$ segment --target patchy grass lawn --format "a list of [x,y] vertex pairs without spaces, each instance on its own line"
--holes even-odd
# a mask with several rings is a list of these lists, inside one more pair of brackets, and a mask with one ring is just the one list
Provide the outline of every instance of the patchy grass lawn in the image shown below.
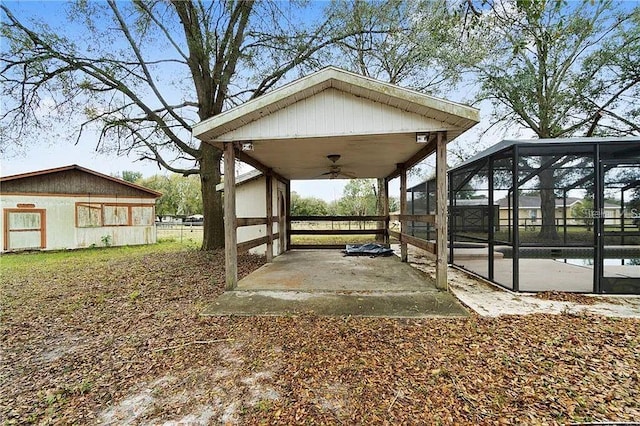
[[[241,424],[346,423],[523,424],[637,420],[640,416],[640,320],[615,320],[592,316],[540,315],[521,317],[410,320],[318,317],[202,318],[198,313],[222,291],[224,276],[223,252],[204,253],[167,242],[149,247],[114,248],[52,253],[2,255],[1,264],[2,294],[0,385],[0,423],[46,423]],[[262,257],[240,256],[240,276],[262,265]]]

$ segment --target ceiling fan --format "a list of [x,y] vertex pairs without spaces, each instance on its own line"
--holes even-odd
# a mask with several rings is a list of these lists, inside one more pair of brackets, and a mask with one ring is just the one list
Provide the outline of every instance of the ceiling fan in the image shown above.
[[335,163],[342,157],[338,154],[330,154],[325,157],[331,161],[328,171],[320,175],[319,177],[326,176],[330,176],[331,179],[335,179],[341,177],[350,178],[356,178],[356,175],[347,172],[343,172],[341,166]]

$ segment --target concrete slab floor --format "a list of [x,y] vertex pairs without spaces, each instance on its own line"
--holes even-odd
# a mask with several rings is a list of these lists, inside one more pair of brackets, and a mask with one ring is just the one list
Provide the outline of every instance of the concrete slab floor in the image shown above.
[[310,313],[325,316],[352,316],[375,317],[409,318],[444,317],[465,317],[469,314],[452,294],[445,292],[385,292],[363,293],[311,292],[279,291],[227,291],[204,310],[203,315],[224,316],[230,315],[249,316],[292,315]]
[[405,291],[438,292],[432,278],[402,262],[395,256],[383,257],[353,256],[345,257],[339,250],[294,250],[274,258],[273,262],[265,265],[238,282],[237,290],[301,291],[360,291],[392,292]]
[[453,295],[436,289],[433,278],[405,263],[395,256],[370,258],[365,256],[355,257],[344,257],[338,250],[301,250],[288,252],[239,281],[236,291],[227,291],[206,308],[202,315],[292,315],[306,313],[334,316],[403,317],[419,318],[424,317],[463,317],[469,314]]

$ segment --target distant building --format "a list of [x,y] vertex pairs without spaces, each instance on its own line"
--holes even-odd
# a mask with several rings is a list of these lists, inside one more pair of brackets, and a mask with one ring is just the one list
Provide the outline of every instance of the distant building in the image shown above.
[[162,195],[155,191],[75,165],[63,167],[4,177],[0,178],[1,209],[0,224],[3,234],[0,251],[71,249],[95,246],[116,246],[156,243],[155,212],[155,201]]
[[[542,213],[540,196],[536,195],[520,195],[518,198],[518,216],[520,225],[535,225],[541,223]],[[556,198],[555,203],[555,218],[561,224],[566,212],[567,224],[574,225],[580,225],[583,223],[581,218],[576,218],[573,209],[577,206],[584,202],[581,198],[567,197],[566,200],[560,198]],[[603,209],[604,216],[608,219],[607,224],[619,224],[620,212],[620,206],[618,205],[605,202]],[[503,198],[497,201],[500,213],[499,216],[501,223],[507,223],[509,219],[513,214],[510,210],[514,207],[509,205],[507,198]]]

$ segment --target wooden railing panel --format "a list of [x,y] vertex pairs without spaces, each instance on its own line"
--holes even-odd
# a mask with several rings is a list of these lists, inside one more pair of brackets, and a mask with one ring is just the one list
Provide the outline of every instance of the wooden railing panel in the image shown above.
[[401,234],[401,241],[422,249],[430,253],[435,254],[436,252],[436,244],[432,242],[428,241],[409,235],[405,234]]
[[406,234],[402,234],[398,232],[393,231],[389,231],[389,235],[402,243],[407,243],[424,250],[431,254],[436,255],[436,244],[432,242],[424,240],[423,239]]
[[399,221],[411,221],[427,223],[435,223],[435,215],[428,214],[430,215],[389,215],[390,220]]
[[291,216],[289,219],[292,221],[361,221],[382,221],[386,220],[386,216],[320,216],[310,215],[308,216]]
[[379,235],[383,235],[386,231],[383,229],[369,229],[341,230],[308,230],[289,230],[290,235],[373,235],[371,234]]
[[[243,242],[237,244],[237,248],[238,252],[243,252],[247,251],[251,249],[267,243],[268,241],[268,236],[264,236],[259,238]],[[272,235],[274,240],[279,238],[279,233],[276,233]]]
[[292,244],[290,249],[331,249],[336,250],[345,248],[345,244],[316,244],[318,245],[312,244]]
[[269,237],[266,236],[240,243],[237,244],[237,249],[239,253],[247,251],[251,249],[267,243],[268,242],[268,238]]
[[238,218],[236,219],[237,227],[251,226],[258,225],[263,225],[267,224],[267,218],[255,217],[250,217],[246,218]]
[[[249,217],[245,218],[236,218],[236,227],[252,226],[259,225],[263,225],[267,224],[267,218],[257,217]],[[272,216],[272,223],[278,222],[278,216]]]

